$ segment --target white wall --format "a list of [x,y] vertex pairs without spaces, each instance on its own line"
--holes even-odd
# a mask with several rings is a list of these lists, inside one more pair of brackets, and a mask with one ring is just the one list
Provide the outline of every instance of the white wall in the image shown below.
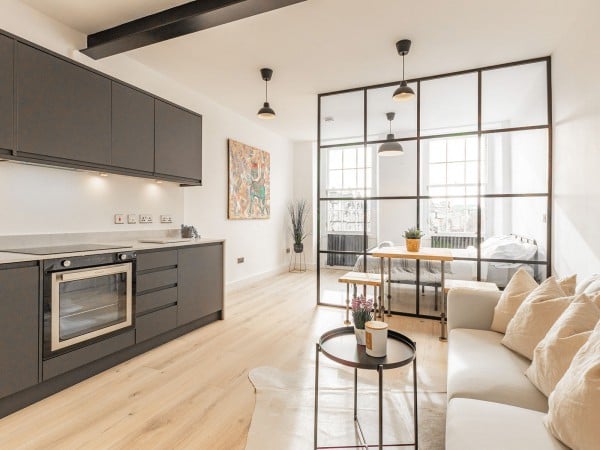
[[600,2],[590,0],[587,7],[580,12],[578,20],[552,55],[553,72],[554,141],[554,209],[553,252],[554,270],[561,275],[575,273],[584,276],[600,271],[600,88],[598,81],[600,70],[600,32],[597,19],[600,15]]
[[[15,0],[3,0],[0,28],[45,47],[202,114],[203,118],[203,187],[181,188],[165,183],[159,188],[169,193],[152,200],[157,212],[171,208],[176,227],[180,221],[195,225],[203,236],[227,239],[227,282],[231,283],[263,273],[281,270],[287,262],[285,254],[285,206],[292,197],[293,185],[293,158],[291,142],[220,106],[198,93],[168,78],[123,54],[95,61],[76,51],[86,45],[85,35],[75,31]],[[87,205],[87,212],[94,211],[92,217],[114,232],[120,230],[105,223],[105,211],[112,209],[128,209],[147,200],[148,180],[111,176],[105,180],[106,190],[104,195],[89,191],[91,175],[43,168],[21,167],[15,170],[14,163],[0,169],[0,175],[10,174],[13,184],[10,191],[3,189],[0,193],[0,204],[10,204],[9,213],[25,214],[11,224],[10,234],[17,228],[29,227],[27,219],[35,216],[37,211],[45,210],[54,231],[64,231],[63,217],[80,215],[80,205]],[[271,152],[271,219],[256,221],[227,221],[227,138],[231,138]],[[47,178],[61,186],[58,190],[64,193],[68,185],[72,190],[70,199],[65,205],[47,209],[47,200],[39,191],[47,185]],[[26,200],[26,208],[13,210],[16,200],[10,199],[11,191],[23,191],[19,198]],[[76,231],[97,231],[103,228],[81,221]],[[245,256],[246,262],[240,265],[234,264],[237,256]],[[41,228],[31,227],[32,232]]]
[[[316,214],[317,206],[316,202],[317,190],[317,147],[315,142],[298,142],[294,144],[294,155],[293,159],[294,173],[293,179],[294,183],[293,188],[293,195],[295,199],[303,199],[309,201],[311,208],[311,214],[307,223],[310,233],[304,241],[307,265],[311,265],[316,263],[316,249],[317,245],[316,232],[317,223],[316,218]],[[294,244],[288,233],[287,241],[290,248]]]

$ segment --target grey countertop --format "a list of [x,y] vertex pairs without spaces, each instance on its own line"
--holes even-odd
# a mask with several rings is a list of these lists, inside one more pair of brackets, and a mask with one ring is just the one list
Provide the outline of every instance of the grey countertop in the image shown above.
[[139,251],[181,247],[224,242],[224,239],[201,238],[181,242],[159,243],[143,243],[139,240],[152,239],[171,239],[175,237],[172,232],[168,234],[151,233],[133,238],[132,234],[100,233],[83,233],[68,235],[27,236],[25,240],[23,236],[10,237],[6,236],[0,236],[0,248],[20,248],[40,246],[64,245],[79,243],[109,244],[123,247],[104,250],[98,250],[87,252],[66,253],[46,255],[36,255],[4,252],[0,252],[0,264],[6,264],[69,257],[84,256],[95,254],[113,253],[123,251]]

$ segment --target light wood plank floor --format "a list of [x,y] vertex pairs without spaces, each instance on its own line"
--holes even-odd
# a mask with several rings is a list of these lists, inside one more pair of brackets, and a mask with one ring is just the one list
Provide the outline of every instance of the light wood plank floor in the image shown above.
[[[287,370],[302,371],[311,378],[314,368],[315,342],[320,334],[329,329],[343,325],[344,311],[336,308],[315,307],[316,277],[314,271],[301,274],[283,274],[257,283],[249,288],[227,295],[227,319],[214,323],[126,362],[1,420],[0,425],[0,448],[72,449],[123,448],[174,448],[240,450],[244,448],[254,406],[254,390],[247,377],[249,369],[260,366],[272,366]],[[390,320],[391,327],[406,334],[417,342],[420,386],[435,388],[444,382],[446,374],[446,344],[438,342],[439,322],[395,316]]]

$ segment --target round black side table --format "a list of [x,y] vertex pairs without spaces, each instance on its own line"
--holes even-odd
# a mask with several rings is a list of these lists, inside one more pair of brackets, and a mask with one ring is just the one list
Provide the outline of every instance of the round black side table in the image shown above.
[[[409,338],[395,331],[388,330],[387,355],[381,358],[372,357],[366,354],[365,346],[357,345],[353,327],[341,327],[322,334],[316,346],[314,424],[314,449],[355,448],[365,448],[374,447],[383,448],[383,370],[398,368],[413,363],[414,419],[414,430],[415,438],[414,443],[390,444],[385,444],[385,447],[402,447],[414,445],[415,450],[418,449],[417,389],[416,344]],[[340,364],[354,368],[354,421],[358,429],[361,445],[332,446],[318,447],[318,410],[319,388],[319,358],[321,353],[330,359]],[[378,388],[379,405],[378,409],[379,441],[377,445],[368,445],[365,441],[364,435],[357,416],[357,380],[358,369],[377,370],[379,379]]]

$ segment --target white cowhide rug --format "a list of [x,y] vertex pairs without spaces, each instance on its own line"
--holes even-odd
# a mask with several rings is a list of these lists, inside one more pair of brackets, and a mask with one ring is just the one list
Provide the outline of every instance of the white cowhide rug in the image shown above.
[[[250,371],[249,377],[256,390],[256,403],[245,450],[305,450],[313,448],[314,395],[314,371],[308,370],[298,373],[291,373],[270,367],[259,367]],[[353,371],[322,360],[320,370],[318,446],[359,445],[353,420]],[[406,368],[397,376],[398,369],[384,372],[384,444],[407,443],[414,442],[413,423],[413,404],[412,381],[410,369]],[[441,385],[436,386],[428,385],[423,393],[419,382],[418,405],[419,431],[419,448],[425,450],[443,450],[444,443],[446,392],[432,392],[437,387],[443,389]],[[378,414],[377,380],[374,372],[359,370],[359,386],[358,391],[359,419],[368,444],[376,444]]]

